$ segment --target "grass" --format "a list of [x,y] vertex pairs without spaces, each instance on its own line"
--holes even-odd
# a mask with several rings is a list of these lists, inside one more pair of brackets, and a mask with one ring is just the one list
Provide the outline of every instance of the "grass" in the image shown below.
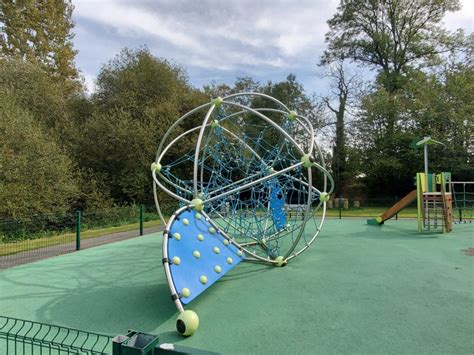
[[[47,237],[23,240],[17,242],[5,243],[0,243],[0,256],[4,256],[51,246],[62,244],[75,242],[76,238],[75,232],[69,232],[65,233],[59,233]],[[95,228],[81,231],[81,240],[98,237],[109,234],[134,230],[139,230],[139,223],[133,223],[124,225],[101,228]],[[153,221],[149,221],[143,223],[145,228],[163,224],[158,220]]]
[[[9,243],[0,243],[0,256],[4,256],[51,246],[75,242],[76,238],[75,232],[63,232],[50,235],[50,236],[32,239],[28,239]],[[93,228],[81,231],[81,240],[98,237],[109,234],[134,230],[139,230],[139,223],[133,223],[124,225],[99,228]],[[383,213],[387,209],[383,207],[366,207],[362,208],[341,209],[341,213],[342,217],[375,217]],[[399,213],[399,218],[417,218],[417,211],[415,207],[408,207]],[[339,217],[339,209],[327,209],[327,217]],[[160,225],[162,221],[155,220],[144,222],[144,228]]]

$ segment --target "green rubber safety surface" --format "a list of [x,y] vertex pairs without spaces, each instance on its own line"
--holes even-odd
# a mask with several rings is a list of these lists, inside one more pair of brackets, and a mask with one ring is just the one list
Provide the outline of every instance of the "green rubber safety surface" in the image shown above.
[[0,314],[113,335],[126,333],[129,328],[160,335],[160,342],[175,342],[181,345],[223,353],[257,353],[261,354],[304,353],[450,353],[463,354],[472,352],[474,327],[474,258],[462,251],[474,246],[474,224],[455,225],[453,233],[419,236],[416,232],[416,221],[388,221],[381,227],[367,225],[365,219],[327,220],[314,246],[283,268],[243,263],[231,271],[186,307],[200,316],[200,326],[196,334],[189,338],[182,338],[175,331],[176,310],[169,296],[169,291],[161,264],[161,234],[155,234],[90,249],[0,271]]

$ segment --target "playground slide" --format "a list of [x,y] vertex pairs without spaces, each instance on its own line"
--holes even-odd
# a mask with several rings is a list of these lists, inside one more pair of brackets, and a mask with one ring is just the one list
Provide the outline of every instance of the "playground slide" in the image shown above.
[[404,197],[387,210],[381,215],[374,219],[367,219],[367,223],[371,225],[381,225],[387,220],[391,218],[414,201],[417,197],[417,190],[415,189],[409,193]]

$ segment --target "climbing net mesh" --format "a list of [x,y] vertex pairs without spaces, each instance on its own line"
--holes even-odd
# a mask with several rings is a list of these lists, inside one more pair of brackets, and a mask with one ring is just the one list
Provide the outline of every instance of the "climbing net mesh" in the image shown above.
[[[219,231],[231,238],[249,253],[248,257],[263,260],[273,260],[279,256],[289,259],[297,255],[308,247],[318,234],[324,220],[325,206],[320,199],[321,193],[330,192],[327,188],[328,176],[332,186],[332,179],[325,169],[323,157],[314,139],[314,131],[308,120],[291,112],[282,104],[274,99],[270,101],[280,106],[276,109],[240,105],[230,98],[224,98],[222,102],[207,104],[201,110],[209,114],[194,126],[187,124],[188,130],[182,129],[180,133],[175,132],[178,126],[171,127],[158,151],[157,160],[163,167],[155,176],[158,187],[180,201],[181,206],[188,205],[195,197],[204,201],[204,213],[218,227]],[[176,146],[189,148],[186,153],[177,158],[168,153]],[[306,152],[312,155],[312,167],[305,167],[301,158]],[[185,116],[177,121],[181,127],[189,116]],[[308,223],[312,223],[313,227],[305,228]],[[254,97],[260,94],[245,94]],[[159,208],[159,201],[155,193],[156,200]]]
[[453,206],[453,217],[455,223],[471,223],[474,219],[474,182],[451,182],[452,186]]

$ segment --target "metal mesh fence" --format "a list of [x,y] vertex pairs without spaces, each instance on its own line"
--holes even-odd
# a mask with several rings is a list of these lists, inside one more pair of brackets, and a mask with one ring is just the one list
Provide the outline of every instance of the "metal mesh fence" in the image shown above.
[[[107,243],[126,239],[144,234],[161,230],[162,226],[154,206],[141,206],[133,205],[94,211],[87,211],[64,214],[27,216],[13,219],[0,219],[0,269]],[[333,197],[327,204],[327,218],[362,218],[377,217],[403,197],[396,196],[384,198],[362,198],[350,196]],[[455,222],[471,222],[474,217],[474,183],[461,183],[453,187],[453,217]],[[417,218],[416,200],[397,214],[393,218]],[[170,202],[161,206],[164,215],[169,216],[178,208],[178,204]]]
[[61,214],[38,215],[15,218],[0,218],[0,269],[70,252],[85,248],[122,240],[141,235],[149,230],[153,231],[160,228],[159,217],[154,206],[126,206],[94,211],[89,211]]
[[8,317],[0,316],[0,351],[4,354],[14,355],[20,354],[100,354],[111,353],[111,336],[84,331],[37,322]]

